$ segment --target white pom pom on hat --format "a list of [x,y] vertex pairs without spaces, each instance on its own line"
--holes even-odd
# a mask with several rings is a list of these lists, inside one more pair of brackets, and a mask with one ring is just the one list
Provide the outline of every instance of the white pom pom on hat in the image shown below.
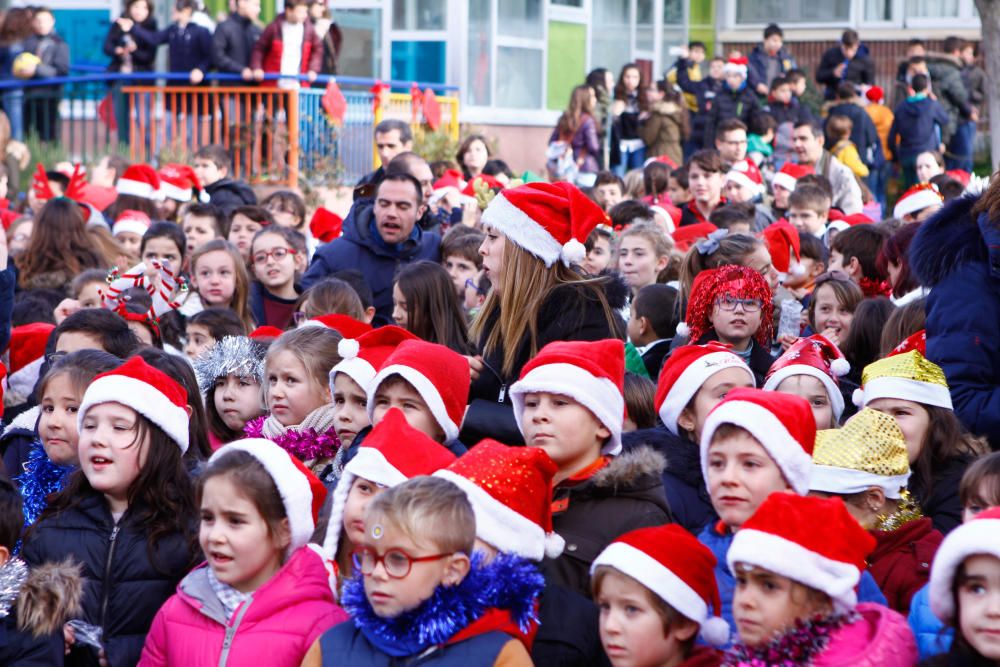
[[344,359],[352,359],[357,357],[360,350],[360,345],[357,339],[349,338],[342,338],[338,343],[338,355]]
[[586,258],[586,249],[583,243],[574,238],[562,245],[561,256],[562,261],[567,265],[578,264]]

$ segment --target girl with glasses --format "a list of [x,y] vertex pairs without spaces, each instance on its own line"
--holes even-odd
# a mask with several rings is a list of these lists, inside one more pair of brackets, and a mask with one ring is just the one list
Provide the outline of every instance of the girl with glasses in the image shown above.
[[250,249],[250,266],[255,279],[251,286],[250,302],[253,315],[258,324],[274,326],[284,330],[291,323],[301,292],[297,280],[307,267],[307,245],[305,237],[299,232],[291,228],[273,224],[254,236]]

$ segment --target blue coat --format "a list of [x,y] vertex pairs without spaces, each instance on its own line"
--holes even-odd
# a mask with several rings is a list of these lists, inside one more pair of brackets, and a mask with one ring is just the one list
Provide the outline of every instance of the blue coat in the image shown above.
[[931,610],[929,598],[929,584],[925,584],[911,599],[908,621],[917,643],[920,659],[925,660],[933,656],[948,652],[954,636],[954,629],[944,625]]
[[149,31],[138,25],[132,27],[132,32],[138,45],[150,48],[154,48],[164,43],[168,43],[169,67],[170,71],[187,73],[197,68],[205,74],[213,67],[213,44],[212,33],[206,28],[192,22],[182,28],[175,23],[162,30]]
[[770,86],[771,82],[768,78],[768,62],[772,60],[776,61],[777,69],[777,75],[782,76],[789,71],[798,67],[795,57],[783,46],[774,56],[768,54],[761,44],[757,44],[748,57],[748,79],[750,87],[754,89],[761,83]]
[[376,648],[353,623],[349,621],[329,629],[320,639],[323,666],[352,665],[370,667],[390,667],[397,665],[447,667],[487,667],[493,665],[506,643],[513,640],[510,636],[499,631],[488,632],[456,643],[437,647],[419,656],[394,658]]
[[948,124],[949,119],[945,111],[937,101],[925,97],[917,99],[909,98],[898,105],[894,111],[894,118],[888,137],[888,146],[895,160],[910,164],[921,152],[937,150],[941,140],[941,134]]

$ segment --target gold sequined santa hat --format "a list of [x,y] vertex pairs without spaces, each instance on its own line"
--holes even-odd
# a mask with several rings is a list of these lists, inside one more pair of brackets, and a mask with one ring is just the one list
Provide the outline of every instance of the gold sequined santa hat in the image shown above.
[[926,336],[924,331],[920,331],[909,338],[886,357],[866,366],[862,375],[862,387],[854,392],[853,398],[855,405],[862,408],[878,398],[890,398],[953,409],[949,388],[943,369],[924,357]]
[[810,482],[810,490],[845,495],[860,493],[871,487],[880,487],[887,498],[899,500],[911,474],[904,435],[893,417],[866,407],[845,423],[842,428],[817,431]]

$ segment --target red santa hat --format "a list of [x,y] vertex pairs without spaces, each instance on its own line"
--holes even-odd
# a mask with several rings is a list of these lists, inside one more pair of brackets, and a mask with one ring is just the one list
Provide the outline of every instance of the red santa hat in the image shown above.
[[714,374],[728,368],[738,368],[746,372],[752,386],[755,381],[753,372],[741,358],[731,351],[731,347],[715,342],[711,342],[705,345],[688,345],[677,348],[668,358],[659,375],[654,404],[661,420],[673,434],[679,435],[677,420],[681,412],[690,402],[702,385]]
[[323,549],[330,558],[335,558],[342,528],[343,514],[348,496],[355,479],[362,478],[382,487],[394,487],[416,476],[431,474],[455,461],[455,455],[446,448],[409,424],[404,414],[398,408],[390,408],[384,417],[361,442],[355,455],[346,465],[334,491]]
[[935,185],[928,183],[926,184],[917,184],[906,190],[897,202],[893,210],[893,217],[902,220],[905,215],[912,214],[932,206],[941,206],[945,200]]
[[678,324],[677,334],[687,335],[692,342],[696,342],[706,333],[712,330],[711,316],[717,299],[726,296],[732,296],[741,299],[756,299],[761,301],[761,323],[754,337],[759,344],[766,349],[770,346],[773,330],[773,321],[772,294],[770,286],[758,272],[748,267],[736,265],[724,265],[716,269],[704,270],[697,275],[693,283],[684,321]]
[[795,492],[801,495],[809,491],[813,449],[816,436],[815,418],[808,402],[799,396],[759,389],[737,388],[730,391],[724,400],[717,405],[709,415],[703,428],[700,446],[702,471],[708,477],[708,451],[716,430],[724,424],[731,424],[748,431],[764,448],[780,469],[785,479]]
[[553,480],[558,468],[545,451],[535,447],[512,447],[493,440],[484,440],[445,468],[437,471],[433,475],[449,480],[464,490],[475,512],[477,537],[502,552],[515,554],[534,561],[559,557],[566,543],[552,530],[552,494]]
[[518,427],[523,432],[524,394],[536,392],[548,392],[570,397],[591,412],[611,433],[602,450],[603,454],[616,455],[621,451],[621,434],[625,411],[623,388],[625,371],[625,357],[623,340],[607,339],[598,341],[551,342],[524,366],[519,381],[510,387],[510,394]]
[[[433,193],[430,202],[434,204],[450,194],[460,194],[465,188],[467,184],[460,171],[453,169],[449,169],[438,179],[433,183]],[[464,200],[469,198],[462,195]]]
[[118,180],[115,186],[116,190],[119,194],[132,195],[149,200],[163,200],[161,189],[161,180],[156,170],[145,164],[135,164],[128,167]]
[[11,331],[8,349],[9,361],[7,384],[13,394],[25,398],[30,397],[39,378],[41,368],[45,360],[45,353],[48,341],[55,326],[49,323],[37,322],[14,327]]
[[802,165],[790,162],[786,162],[782,167],[774,176],[772,180],[772,186],[778,186],[790,192],[795,190],[798,179],[815,173],[813,167],[806,165]]
[[675,524],[637,529],[620,536],[604,549],[591,564],[590,573],[592,577],[599,567],[610,567],[634,579],[682,615],[700,625],[702,637],[712,646],[723,646],[730,640],[730,627],[720,616],[722,607],[714,572],[717,560],[712,552],[687,531]]
[[165,165],[158,173],[161,182],[160,189],[162,196],[183,203],[190,202],[197,194],[199,201],[208,202],[208,194],[203,192],[199,181],[193,169],[189,165],[170,163]]
[[584,243],[594,228],[601,224],[610,224],[610,219],[601,208],[575,186],[565,182],[550,183],[534,182],[503,191],[496,195],[482,215],[482,224],[502,233],[513,243],[543,261],[550,268],[558,259],[568,266],[582,261],[586,255]]
[[784,218],[770,225],[762,232],[761,236],[768,246],[774,268],[780,273],[785,274],[802,275],[804,270],[801,264],[800,236],[798,230]]
[[653,163],[661,163],[667,165],[672,170],[679,168],[676,162],[672,160],[669,156],[664,154],[646,159],[642,166],[645,167]]
[[742,75],[743,77],[747,77],[749,61],[747,57],[742,55],[729,58],[724,66],[724,73],[729,74],[733,73]]
[[315,530],[320,510],[328,493],[322,482],[299,460],[271,440],[260,438],[250,438],[236,441],[220,448],[209,458],[209,467],[234,451],[245,452],[258,461],[275,483],[288,519],[291,539],[287,550],[288,554],[307,544]]
[[335,213],[324,207],[318,207],[314,213],[310,221],[309,226],[310,232],[313,237],[322,243],[327,243],[337,238],[341,235],[343,223],[343,219]]
[[850,371],[850,364],[836,345],[820,333],[806,338],[801,338],[797,341],[775,361],[768,372],[763,388],[773,392],[786,378],[799,375],[807,375],[818,379],[823,385],[829,397],[835,418],[838,422],[844,410],[844,399],[839,387],[838,377],[845,375]]
[[732,181],[746,188],[756,195],[762,195],[765,191],[763,180],[760,170],[754,162],[750,160],[741,160],[732,165],[730,171],[726,174],[725,181],[727,182]]
[[494,177],[489,175],[481,174],[468,181],[462,190],[461,194],[467,197],[475,198],[476,194],[476,187],[482,187],[481,183],[485,183],[491,190],[499,191],[504,189],[504,185]]
[[276,327],[268,325],[264,325],[258,327],[251,332],[248,336],[252,339],[268,343],[282,335],[283,331]]
[[685,252],[696,242],[719,230],[717,226],[709,222],[703,222],[679,227],[670,233],[678,250]]
[[893,349],[888,356],[899,355],[915,350],[919,352],[922,356],[926,357],[926,330],[920,330],[909,337],[902,342]]
[[872,103],[876,104],[881,103],[884,99],[884,90],[880,86],[874,85],[869,87],[865,93],[866,98]]
[[739,572],[742,567],[759,567],[829,595],[837,612],[852,610],[857,604],[856,587],[866,566],[866,559],[875,548],[875,539],[851,515],[840,498],[822,498],[773,492],[737,532],[727,554],[727,562],[731,571]]
[[129,407],[163,430],[179,447],[182,454],[188,450],[189,432],[188,396],[183,386],[165,373],[150,365],[139,356],[133,356],[119,367],[96,376],[87,388],[78,412],[78,426],[82,429],[82,423],[88,410],[95,405],[114,402]]
[[420,340],[405,340],[389,355],[367,388],[369,418],[373,416],[376,392],[380,384],[391,375],[398,375],[411,384],[427,405],[438,424],[444,432],[446,443],[457,438],[467,405],[470,386],[470,374],[469,363],[465,357],[445,346]]
[[133,210],[124,210],[113,224],[112,231],[113,235],[116,236],[121,233],[133,233],[141,237],[147,232],[152,222],[150,217],[144,212]]
[[328,314],[309,319],[302,323],[301,326],[316,326],[323,327],[335,330],[345,338],[350,338],[355,339],[365,333],[372,331],[371,325],[342,314]]
[[954,592],[954,579],[963,562],[972,556],[985,555],[1000,559],[1000,507],[994,507],[980,513],[967,522],[962,524],[946,535],[935,554],[931,569],[929,587],[929,597],[932,611],[945,624],[954,625],[956,613]]
[[366,332],[355,338],[343,338],[338,344],[338,353],[343,359],[329,371],[330,390],[332,394],[335,375],[340,372],[347,375],[365,391],[378,372],[378,370],[401,342],[405,340],[419,340],[417,336],[397,326],[390,325]]

